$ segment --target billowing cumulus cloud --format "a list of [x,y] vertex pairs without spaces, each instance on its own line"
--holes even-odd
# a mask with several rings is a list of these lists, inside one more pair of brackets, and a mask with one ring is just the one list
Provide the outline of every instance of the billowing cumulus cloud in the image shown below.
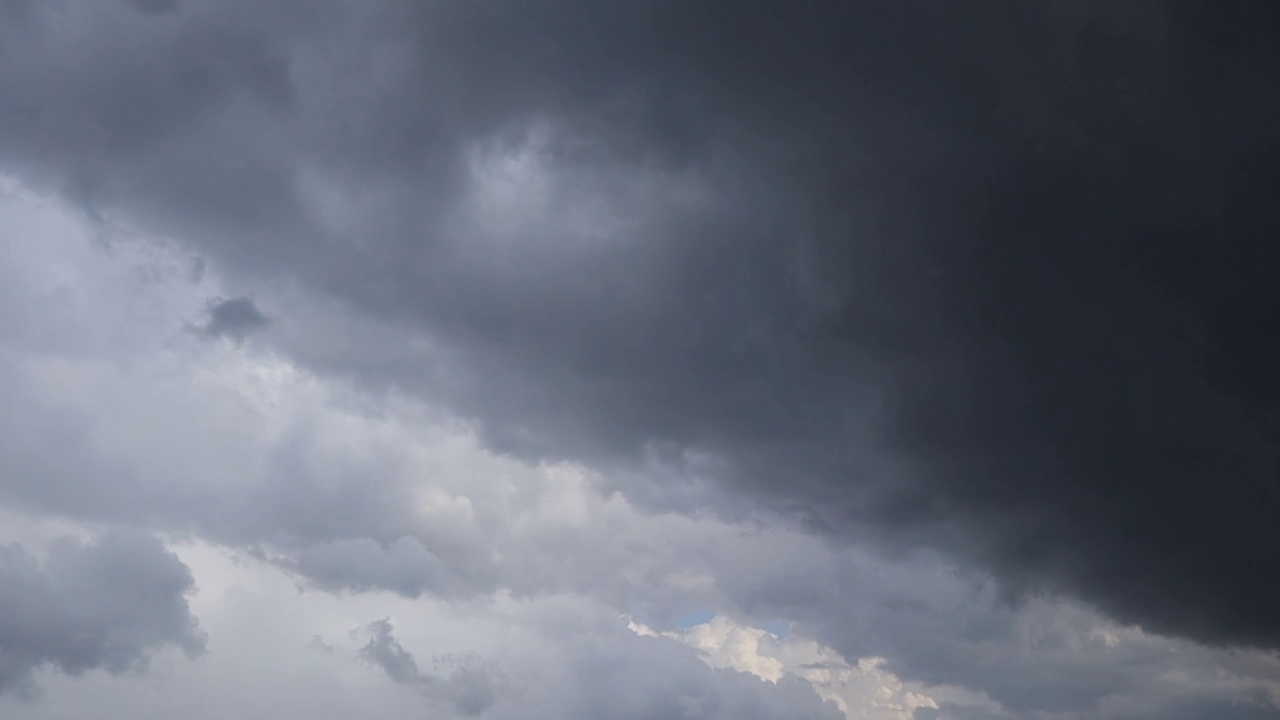
[[[564,682],[626,656],[586,692],[655,694],[616,716],[729,713],[738,694],[805,707],[827,670],[888,692],[891,709],[924,717],[1166,717],[1217,708],[1274,709],[1280,587],[1280,437],[1275,433],[1277,347],[1264,330],[1276,315],[1271,107],[1279,103],[1271,11],[1206,2],[882,3],[643,2],[78,2],[6,3],[0,41],[0,171],[6,174],[0,249],[0,507],[23,517],[153,532],[230,547],[293,577],[308,592],[484,607],[498,598],[535,604],[562,597],[629,615],[671,644],[723,631],[740,642],[779,619],[813,647],[808,660],[755,658],[746,665],[780,667],[774,694],[733,673],[697,692],[645,679],[654,637],[562,638]],[[400,634],[378,636],[374,610],[366,658],[411,690],[437,684]],[[710,610],[744,625],[693,633],[680,618]],[[843,713],[882,708],[839,696]],[[704,647],[704,659],[726,671],[735,663]]]
[[47,667],[75,677],[96,669],[117,674],[145,669],[154,651],[170,645],[193,657],[203,652],[205,639],[190,611],[185,596],[194,589],[190,569],[152,537],[111,533],[87,544],[69,536],[51,544],[43,561],[18,544],[0,546],[0,607],[5,608],[0,621],[0,693],[16,693],[26,696],[38,692],[34,673]]

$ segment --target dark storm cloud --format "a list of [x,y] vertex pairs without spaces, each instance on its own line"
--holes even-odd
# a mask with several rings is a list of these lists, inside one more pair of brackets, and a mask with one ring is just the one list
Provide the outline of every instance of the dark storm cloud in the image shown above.
[[204,638],[188,608],[185,595],[193,590],[193,579],[187,567],[152,537],[111,533],[88,545],[67,537],[54,543],[43,563],[19,545],[0,546],[0,654],[0,692],[32,692],[34,672],[46,666],[74,676],[98,669],[117,674],[145,668],[152,652],[166,646],[176,647],[192,657],[204,651]]
[[226,299],[217,299],[209,302],[207,310],[208,317],[206,321],[195,328],[196,332],[210,338],[224,337],[239,341],[243,340],[251,334],[263,329],[269,324],[269,320],[258,308],[251,298],[244,297]]
[[[938,545],[998,575],[1009,589],[1071,592],[1123,620],[1211,641],[1280,647],[1280,437],[1277,432],[1280,297],[1273,289],[1278,90],[1271,6],[1202,2],[1061,3],[813,2],[593,3],[185,3],[171,24],[87,2],[6,34],[0,105],[0,163],[35,187],[60,189],[92,211],[188,242],[243,282],[285,280],[431,343],[451,364],[440,374],[405,349],[296,339],[291,350],[315,368],[418,391],[479,419],[494,446],[535,456],[571,457],[621,471],[696,450],[733,497],[789,511],[833,535]],[[506,196],[485,184],[517,182]]]

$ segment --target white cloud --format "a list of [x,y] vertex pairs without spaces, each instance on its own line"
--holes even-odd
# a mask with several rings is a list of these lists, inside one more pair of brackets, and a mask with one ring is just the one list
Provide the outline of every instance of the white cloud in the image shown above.
[[[657,632],[633,620],[629,626],[640,635],[666,637],[678,640],[698,650],[703,660],[713,667],[725,667],[749,673],[771,682],[776,682],[789,675],[801,678],[812,684],[822,697],[835,703],[849,720],[912,720],[916,708],[938,708],[937,702],[930,696],[930,690],[916,683],[906,684],[883,668],[883,658],[866,658],[851,663],[834,650],[815,641],[789,635],[781,638],[769,631],[740,624],[722,614],[711,620],[682,631]],[[980,698],[963,698],[978,706],[999,707]],[[954,696],[954,689],[940,688],[942,692]]]

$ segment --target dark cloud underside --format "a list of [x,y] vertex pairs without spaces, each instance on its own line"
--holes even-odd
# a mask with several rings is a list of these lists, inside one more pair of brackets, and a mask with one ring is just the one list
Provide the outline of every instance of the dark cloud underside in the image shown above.
[[[663,2],[179,3],[160,16],[104,4],[71,2],[68,13],[26,11],[1,37],[0,163],[35,187],[62,189],[98,218],[118,217],[191,244],[243,282],[287,281],[440,347],[451,366],[438,383],[404,347],[343,347],[298,341],[292,351],[315,368],[418,391],[480,421],[494,446],[535,456],[571,457],[617,470],[688,448],[710,456],[728,498],[793,511],[828,533],[936,545],[996,574],[1011,588],[1074,593],[1124,620],[1213,642],[1280,647],[1280,449],[1275,236],[1280,47],[1271,5],[1210,2]],[[542,203],[502,226],[484,158],[525,157],[514,201]]]

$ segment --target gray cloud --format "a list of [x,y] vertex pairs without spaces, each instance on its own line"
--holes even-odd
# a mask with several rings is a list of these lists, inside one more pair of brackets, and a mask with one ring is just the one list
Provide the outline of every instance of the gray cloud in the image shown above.
[[494,704],[496,691],[493,674],[474,663],[458,665],[448,676],[440,677],[423,673],[412,655],[393,636],[394,627],[388,618],[370,623],[365,629],[370,638],[360,650],[361,656],[384,671],[393,682],[412,687],[431,699],[446,701],[458,715],[470,717],[482,714]]
[[483,590],[456,577],[456,570],[434,553],[417,537],[407,535],[385,544],[367,537],[322,542],[306,546],[293,557],[278,561],[283,565],[314,581],[320,587],[332,590],[368,591],[374,589],[389,589],[409,597],[415,597],[428,593],[440,596],[470,595]]
[[[1135,712],[1110,715],[1118,720],[1155,720],[1159,719],[1186,720],[1211,717],[1226,720],[1264,720],[1275,717],[1276,709],[1273,704],[1218,700],[1197,700],[1168,706],[1161,706]],[[914,720],[1011,720],[1025,716],[999,711],[991,711],[946,703],[937,709],[923,708],[915,710]]]
[[88,544],[66,537],[52,544],[43,563],[20,545],[0,545],[0,605],[6,609],[0,616],[0,692],[34,692],[35,671],[48,667],[73,676],[100,669],[116,675],[145,668],[153,652],[168,645],[193,656],[203,653],[205,640],[189,610],[185,597],[194,587],[189,569],[152,537],[110,533]]
[[162,15],[166,13],[172,12],[179,8],[178,0],[129,0],[130,4],[139,11],[148,15]]
[[1161,708],[1158,713],[1129,715],[1135,720],[1156,717],[1172,720],[1189,720],[1210,717],[1226,720],[1264,720],[1275,717],[1277,709],[1273,704],[1266,702],[1250,702],[1219,700],[1197,700],[1172,708]]
[[199,333],[210,338],[224,337],[241,341],[251,334],[263,329],[269,324],[269,320],[258,308],[252,299],[245,297],[210,300],[207,309],[208,320],[194,329]]

